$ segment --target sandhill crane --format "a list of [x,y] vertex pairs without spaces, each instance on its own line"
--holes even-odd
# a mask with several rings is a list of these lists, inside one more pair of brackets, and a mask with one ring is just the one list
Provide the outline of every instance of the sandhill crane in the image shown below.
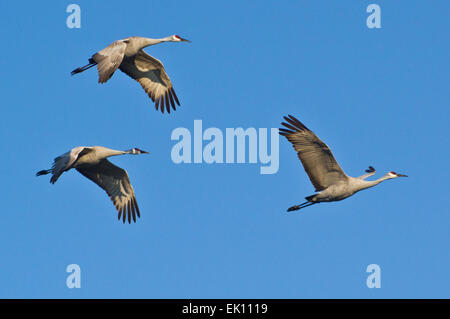
[[56,182],[62,173],[73,168],[105,190],[113,202],[118,212],[118,219],[123,218],[124,224],[127,216],[128,222],[131,223],[131,216],[136,223],[136,216],[140,217],[139,209],[135,198],[135,194],[127,173],[124,169],[116,166],[106,159],[111,156],[127,154],[137,155],[140,154],[148,154],[148,152],[135,148],[123,151],[115,150],[100,146],[95,146],[89,147],[79,146],[55,158],[52,168],[47,170],[42,170],[36,173],[37,176],[52,174],[50,181],[53,185]]
[[339,201],[351,196],[357,192],[374,186],[386,180],[401,177],[408,177],[405,175],[396,173],[391,171],[379,179],[372,181],[366,181],[365,179],[375,174],[375,169],[371,166],[366,170],[366,174],[355,178],[346,175],[335,159],[329,147],[323,142],[310,130],[297,119],[291,115],[283,118],[287,121],[281,124],[287,128],[279,128],[279,134],[286,137],[293,145],[301,162],[313,185],[318,193],[304,198],[308,201],[301,204],[290,207],[287,211],[293,211],[322,202]]
[[109,80],[118,68],[132,78],[140,83],[142,87],[155,104],[156,110],[160,106],[161,112],[164,113],[164,106],[169,114],[171,105],[174,111],[176,108],[175,103],[180,105],[179,101],[176,95],[171,82],[161,62],[144,52],[143,48],[163,42],[191,42],[176,35],[173,35],[164,38],[158,39],[139,37],[131,37],[116,41],[111,44],[102,50],[94,54],[89,60],[89,64],[71,71],[72,75],[82,72],[96,65],[98,70],[99,76],[98,83],[104,83]]

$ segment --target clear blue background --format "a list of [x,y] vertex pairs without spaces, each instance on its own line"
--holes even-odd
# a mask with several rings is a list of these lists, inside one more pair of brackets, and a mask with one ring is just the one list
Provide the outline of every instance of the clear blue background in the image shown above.
[[[68,2],[0,2],[2,116],[0,122],[3,205],[0,226],[0,297],[53,298],[372,298],[450,298],[449,254],[450,226],[448,185],[449,177],[449,1],[375,1],[381,6],[382,30],[366,28],[368,1],[162,1],[122,2],[78,1],[82,11],[81,29],[68,29],[66,23]],[[347,174],[359,177],[368,165],[376,166],[378,177],[391,170],[407,174],[411,177],[389,181],[341,202],[316,205],[289,215],[285,210],[314,191],[289,142],[280,137],[280,170],[275,175],[259,175],[260,164],[174,164],[170,158],[172,130],[178,127],[193,129],[193,119],[203,119],[203,128],[278,127],[284,114],[294,114],[328,143]],[[170,115],[158,113],[139,85],[119,71],[105,84],[99,86],[95,69],[72,78],[69,71],[86,63],[89,56],[115,40],[131,36],[163,37],[174,34],[190,39],[193,43],[167,43],[147,48],[147,52],[162,60],[183,106]],[[101,145],[117,149],[141,148],[152,153],[147,156],[120,156],[111,160],[128,171],[143,215],[137,223],[123,226],[105,192],[73,170],[65,173],[55,185],[48,184],[49,176],[36,178],[35,171],[50,167],[53,158],[78,145]],[[66,265],[79,263],[82,273],[81,289],[66,288]],[[366,266],[373,263],[381,265],[381,289],[366,288]]]

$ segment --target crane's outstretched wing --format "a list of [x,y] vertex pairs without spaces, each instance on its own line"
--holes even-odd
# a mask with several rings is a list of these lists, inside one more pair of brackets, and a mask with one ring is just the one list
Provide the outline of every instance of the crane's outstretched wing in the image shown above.
[[114,42],[107,47],[93,55],[91,59],[97,63],[97,67],[99,75],[98,83],[103,83],[109,80],[120,65],[122,63],[127,44],[123,40],[119,40]]
[[138,206],[135,198],[135,194],[126,171],[114,165],[106,159],[102,159],[97,165],[85,167],[77,167],[76,170],[105,190],[113,202],[118,212],[118,219],[123,218],[123,223],[125,223],[126,215],[130,224],[132,217],[134,222],[136,222],[136,214],[139,219],[140,215]]
[[293,145],[294,149],[296,150],[305,170],[314,186],[316,191],[320,191],[332,185],[348,178],[335,159],[328,146],[323,142],[311,131],[293,116],[283,117],[288,123],[283,122],[282,125],[287,128],[279,128],[279,134],[286,137]]
[[179,101],[176,95],[171,82],[161,62],[147,54],[141,49],[133,58],[125,58],[120,66],[120,70],[122,71],[140,83],[142,87],[155,104],[156,110],[160,105],[161,112],[164,113],[164,106],[169,114],[171,105],[173,110],[176,110],[176,104],[180,105]]

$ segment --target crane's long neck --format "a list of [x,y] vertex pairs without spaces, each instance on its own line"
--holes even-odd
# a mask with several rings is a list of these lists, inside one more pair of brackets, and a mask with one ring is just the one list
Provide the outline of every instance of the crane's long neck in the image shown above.
[[172,40],[172,37],[168,36],[168,37],[158,39],[146,38],[140,38],[139,44],[140,48],[141,49],[146,47],[164,42],[167,42]]
[[164,38],[156,39],[140,37],[133,37],[128,39],[128,43],[126,48],[125,55],[127,57],[133,56],[135,55],[142,49],[149,46],[164,42],[172,41],[172,39],[170,36]]
[[366,189],[377,185],[382,182],[389,179],[393,178],[391,175],[387,174],[378,179],[373,181],[362,180],[360,186],[360,190]]
[[123,151],[110,149],[106,148],[101,148],[103,149],[98,149],[96,150],[97,154],[98,157],[103,158],[108,158],[108,157],[120,155],[126,154],[130,153],[127,151]]

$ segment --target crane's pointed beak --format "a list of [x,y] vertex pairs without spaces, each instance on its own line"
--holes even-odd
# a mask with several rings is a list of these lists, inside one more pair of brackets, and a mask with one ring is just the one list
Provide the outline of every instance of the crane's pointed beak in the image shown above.
[[407,175],[401,174],[397,174],[397,177],[409,177]]
[[181,38],[180,36],[180,39],[181,41],[191,43],[191,41],[187,39]]
[[141,150],[141,153],[144,154],[149,154],[149,152]]

